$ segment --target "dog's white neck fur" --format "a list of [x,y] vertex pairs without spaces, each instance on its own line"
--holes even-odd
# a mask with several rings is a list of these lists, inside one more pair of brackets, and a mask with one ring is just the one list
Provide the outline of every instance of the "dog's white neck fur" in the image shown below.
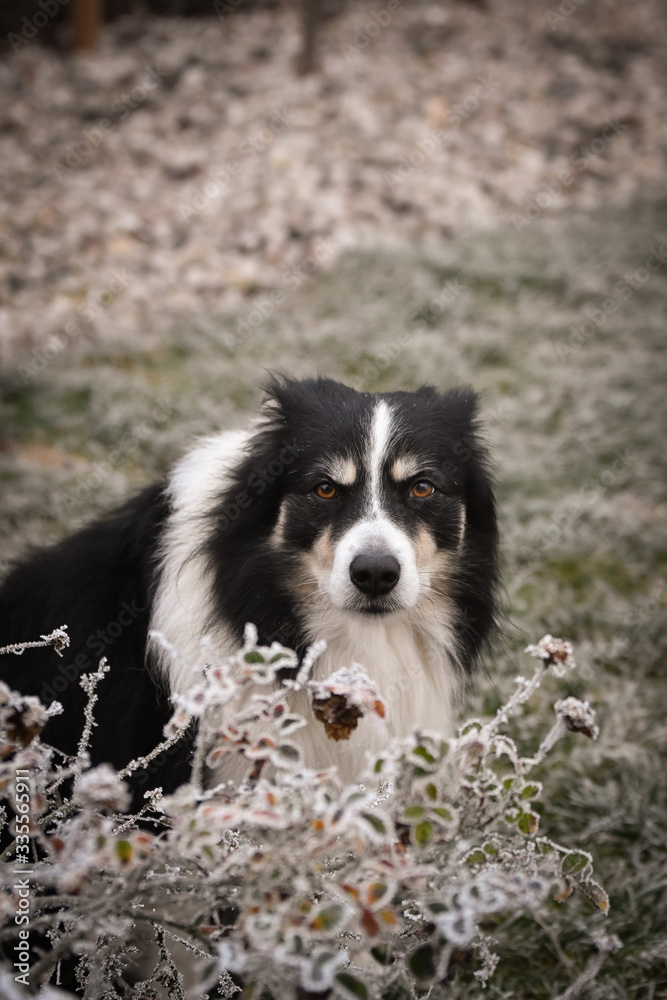
[[157,632],[177,651],[177,656],[167,650],[160,641],[149,637],[149,651],[166,681],[171,694],[182,694],[197,682],[206,663],[210,661],[211,651],[205,653],[200,641],[207,633],[211,635],[212,651],[223,658],[235,652],[238,645],[222,624],[212,633],[207,626],[212,610],[211,573],[205,557],[199,550],[211,529],[204,518],[212,503],[227,487],[231,473],[241,460],[251,437],[250,431],[231,431],[203,439],[174,469],[168,487],[172,510],[162,539],[160,575],[149,630]]
[[[365,750],[379,751],[389,736],[406,736],[416,727],[451,733],[460,674],[454,661],[453,608],[448,622],[441,605],[416,608],[381,617],[364,616],[332,606],[325,598],[316,602],[305,621],[311,640],[324,639],[328,647],[315,665],[314,676],[320,680],[341,667],[359,663],[380,689],[386,712],[385,727],[374,717],[363,718],[349,740],[339,744],[327,738],[323,725],[315,720],[306,693],[298,694],[294,706],[310,723],[293,734],[303,748],[307,765],[319,768],[336,764],[345,782],[356,780],[365,766]],[[168,486],[172,509],[163,538],[161,574],[149,629],[160,633],[178,653],[176,657],[154,638],[148,646],[172,694],[180,694],[196,683],[213,655],[223,658],[238,650],[238,642],[222,622],[213,632],[208,625],[212,609],[210,569],[199,549],[210,528],[203,516],[224,489],[232,472],[246,452],[253,431],[236,431],[205,438],[175,469]],[[367,455],[371,473],[371,518],[381,515],[381,470],[391,430],[391,410],[380,400],[374,411]],[[216,777],[238,780],[242,772],[235,767]],[[202,647],[201,640],[207,633],[211,640],[207,648]]]
[[[441,622],[422,620],[417,624],[407,611],[371,620],[334,609],[324,616],[314,616],[309,623],[311,634],[327,641],[327,647],[316,663],[313,673],[315,679],[324,679],[340,667],[358,663],[378,687],[386,711],[385,726],[380,725],[374,716],[365,716],[347,741],[336,744],[327,737],[322,725],[311,725],[296,731],[307,759],[311,758],[316,766],[337,765],[342,779],[347,782],[356,780],[364,766],[366,751],[380,751],[390,737],[407,736],[417,727],[447,734],[455,732],[455,712],[460,676],[446,650],[455,648],[450,628]],[[309,719],[312,711],[306,697],[302,696],[297,710]]]

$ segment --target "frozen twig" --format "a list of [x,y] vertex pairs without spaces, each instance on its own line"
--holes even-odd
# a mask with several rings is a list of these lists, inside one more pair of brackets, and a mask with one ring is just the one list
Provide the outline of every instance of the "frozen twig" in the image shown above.
[[70,645],[70,638],[67,632],[67,625],[57,628],[47,635],[41,635],[41,641],[30,641],[11,644],[0,648],[0,655],[5,654],[12,653],[16,655],[21,655],[26,649],[46,647],[52,645],[56,653],[61,656],[64,649]]
[[107,660],[104,656],[99,662],[98,670],[93,673],[83,675],[80,679],[80,685],[86,694],[88,699],[84,711],[84,726],[78,746],[76,755],[74,784],[76,787],[81,778],[82,769],[86,765],[88,758],[88,750],[93,729],[97,724],[94,718],[94,709],[98,700],[97,687],[99,683],[110,670]]

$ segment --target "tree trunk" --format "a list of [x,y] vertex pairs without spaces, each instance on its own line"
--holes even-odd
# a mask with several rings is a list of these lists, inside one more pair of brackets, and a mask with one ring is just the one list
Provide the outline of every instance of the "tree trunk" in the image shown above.
[[97,46],[102,18],[102,0],[72,0],[72,12],[73,42],[75,50],[92,50]]
[[304,75],[314,72],[318,69],[317,44],[317,37],[321,14],[321,0],[300,0],[301,6],[302,32],[302,47],[297,60],[296,66],[298,75]]

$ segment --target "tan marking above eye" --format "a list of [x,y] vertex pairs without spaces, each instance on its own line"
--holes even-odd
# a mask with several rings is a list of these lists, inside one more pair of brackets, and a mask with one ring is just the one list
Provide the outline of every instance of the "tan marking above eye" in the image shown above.
[[432,495],[435,491],[433,484],[426,480],[420,480],[413,484],[411,489],[411,493],[415,498],[423,499]]
[[397,482],[402,482],[409,479],[418,473],[421,464],[417,458],[410,456],[404,456],[395,459],[390,469],[390,473],[393,479]]
[[316,485],[315,490],[316,495],[322,499],[331,499],[335,497],[338,491],[335,485],[328,481],[324,481]]
[[357,477],[357,469],[354,461],[350,458],[339,456],[339,457],[331,459],[328,468],[329,473],[334,481],[345,486],[351,486],[355,484]]

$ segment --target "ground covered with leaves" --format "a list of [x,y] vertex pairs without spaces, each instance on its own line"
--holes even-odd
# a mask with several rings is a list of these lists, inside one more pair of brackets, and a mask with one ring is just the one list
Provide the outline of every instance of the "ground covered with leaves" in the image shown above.
[[[188,94],[210,92],[218,64],[191,62],[168,93],[158,89],[101,147],[60,181],[50,169],[82,127],[73,118],[57,142],[42,130],[55,128],[39,101],[60,100],[77,114],[93,92],[75,98],[56,61],[41,64],[27,48],[17,56],[29,102],[15,127],[43,139],[49,156],[27,146],[23,169],[44,174],[15,206],[2,264],[12,297],[3,306],[8,329],[2,405],[2,548],[8,559],[30,543],[52,540],[164,471],[198,432],[242,425],[255,408],[266,368],[298,376],[322,372],[369,391],[471,382],[482,394],[482,412],[496,463],[503,544],[505,632],[468,711],[488,718],[512,690],[521,649],[547,631],[574,641],[580,670],[564,679],[547,679],[533,707],[512,725],[536,750],[551,703],[570,694],[594,705],[601,733],[595,744],[568,735],[538,774],[550,837],[588,851],[612,902],[608,918],[596,915],[586,900],[554,903],[548,920],[514,917],[495,929],[502,942],[501,960],[483,995],[538,1000],[563,996],[596,958],[590,923],[600,920],[623,943],[581,991],[598,1000],[656,1000],[667,987],[667,848],[664,610],[666,600],[664,338],[667,279],[667,200],[656,186],[664,140],[651,114],[662,81],[647,38],[651,4],[639,4],[633,58],[614,48],[602,29],[586,35],[587,3],[553,31],[564,44],[533,49],[551,31],[541,8],[541,32],[507,34],[512,60],[487,66],[493,41],[476,9],[450,16],[475,23],[480,43],[474,65],[419,50],[418,31],[404,52],[406,74],[424,99],[386,92],[387,109],[421,108],[422,119],[407,114],[382,165],[368,166],[370,151],[389,141],[368,108],[381,92],[379,66],[397,73],[389,27],[350,69],[339,46],[329,56],[357,88],[336,105],[358,122],[349,146],[331,153],[324,76],[289,98],[312,105],[312,120],[293,133],[278,129],[255,157],[237,152],[242,139],[258,134],[283,99],[266,68],[285,56],[257,55],[255,71],[238,66],[249,94],[235,92],[224,113],[239,129],[223,143],[225,161],[244,158],[240,179],[181,220],[177,209],[223,157],[195,166],[174,156],[175,119],[167,121],[161,146],[152,133],[175,100],[189,106],[182,133],[204,128],[211,112]],[[471,86],[478,71],[518,71],[527,64],[525,77],[502,97],[513,119],[521,115],[524,147],[489,136],[489,153],[531,170],[503,194],[479,134],[494,95],[454,132],[460,151],[440,147],[402,182],[399,202],[384,179]],[[585,138],[567,133],[568,99],[594,115],[581,128],[590,143],[607,117],[622,114],[629,127],[530,220],[525,208],[562,169]],[[143,65],[117,36],[109,42],[111,62],[83,64],[88,76],[126,60],[125,78],[111,75],[86,121],[94,126]],[[551,52],[560,95],[551,106],[531,74],[540,53]],[[327,151],[328,175],[289,165],[305,149]],[[481,985],[462,974],[434,997],[477,998]],[[162,22],[146,30],[169,35],[175,49],[200,28]],[[255,22],[258,46],[273,23],[264,14],[237,28],[247,43]],[[445,65],[462,67],[459,90],[436,76]],[[543,108],[551,108],[551,130],[564,151],[549,154]],[[116,267],[133,278],[101,300]],[[31,74],[53,73],[53,89],[30,90]],[[47,355],[49,339],[69,322],[78,326]],[[281,175],[294,178],[279,204],[270,200]],[[284,216],[300,207],[326,220]],[[469,167],[473,145],[479,151],[479,178]],[[609,4],[608,33],[622,15]],[[322,193],[314,176],[328,176],[331,191]],[[427,98],[448,95],[444,111]]]

